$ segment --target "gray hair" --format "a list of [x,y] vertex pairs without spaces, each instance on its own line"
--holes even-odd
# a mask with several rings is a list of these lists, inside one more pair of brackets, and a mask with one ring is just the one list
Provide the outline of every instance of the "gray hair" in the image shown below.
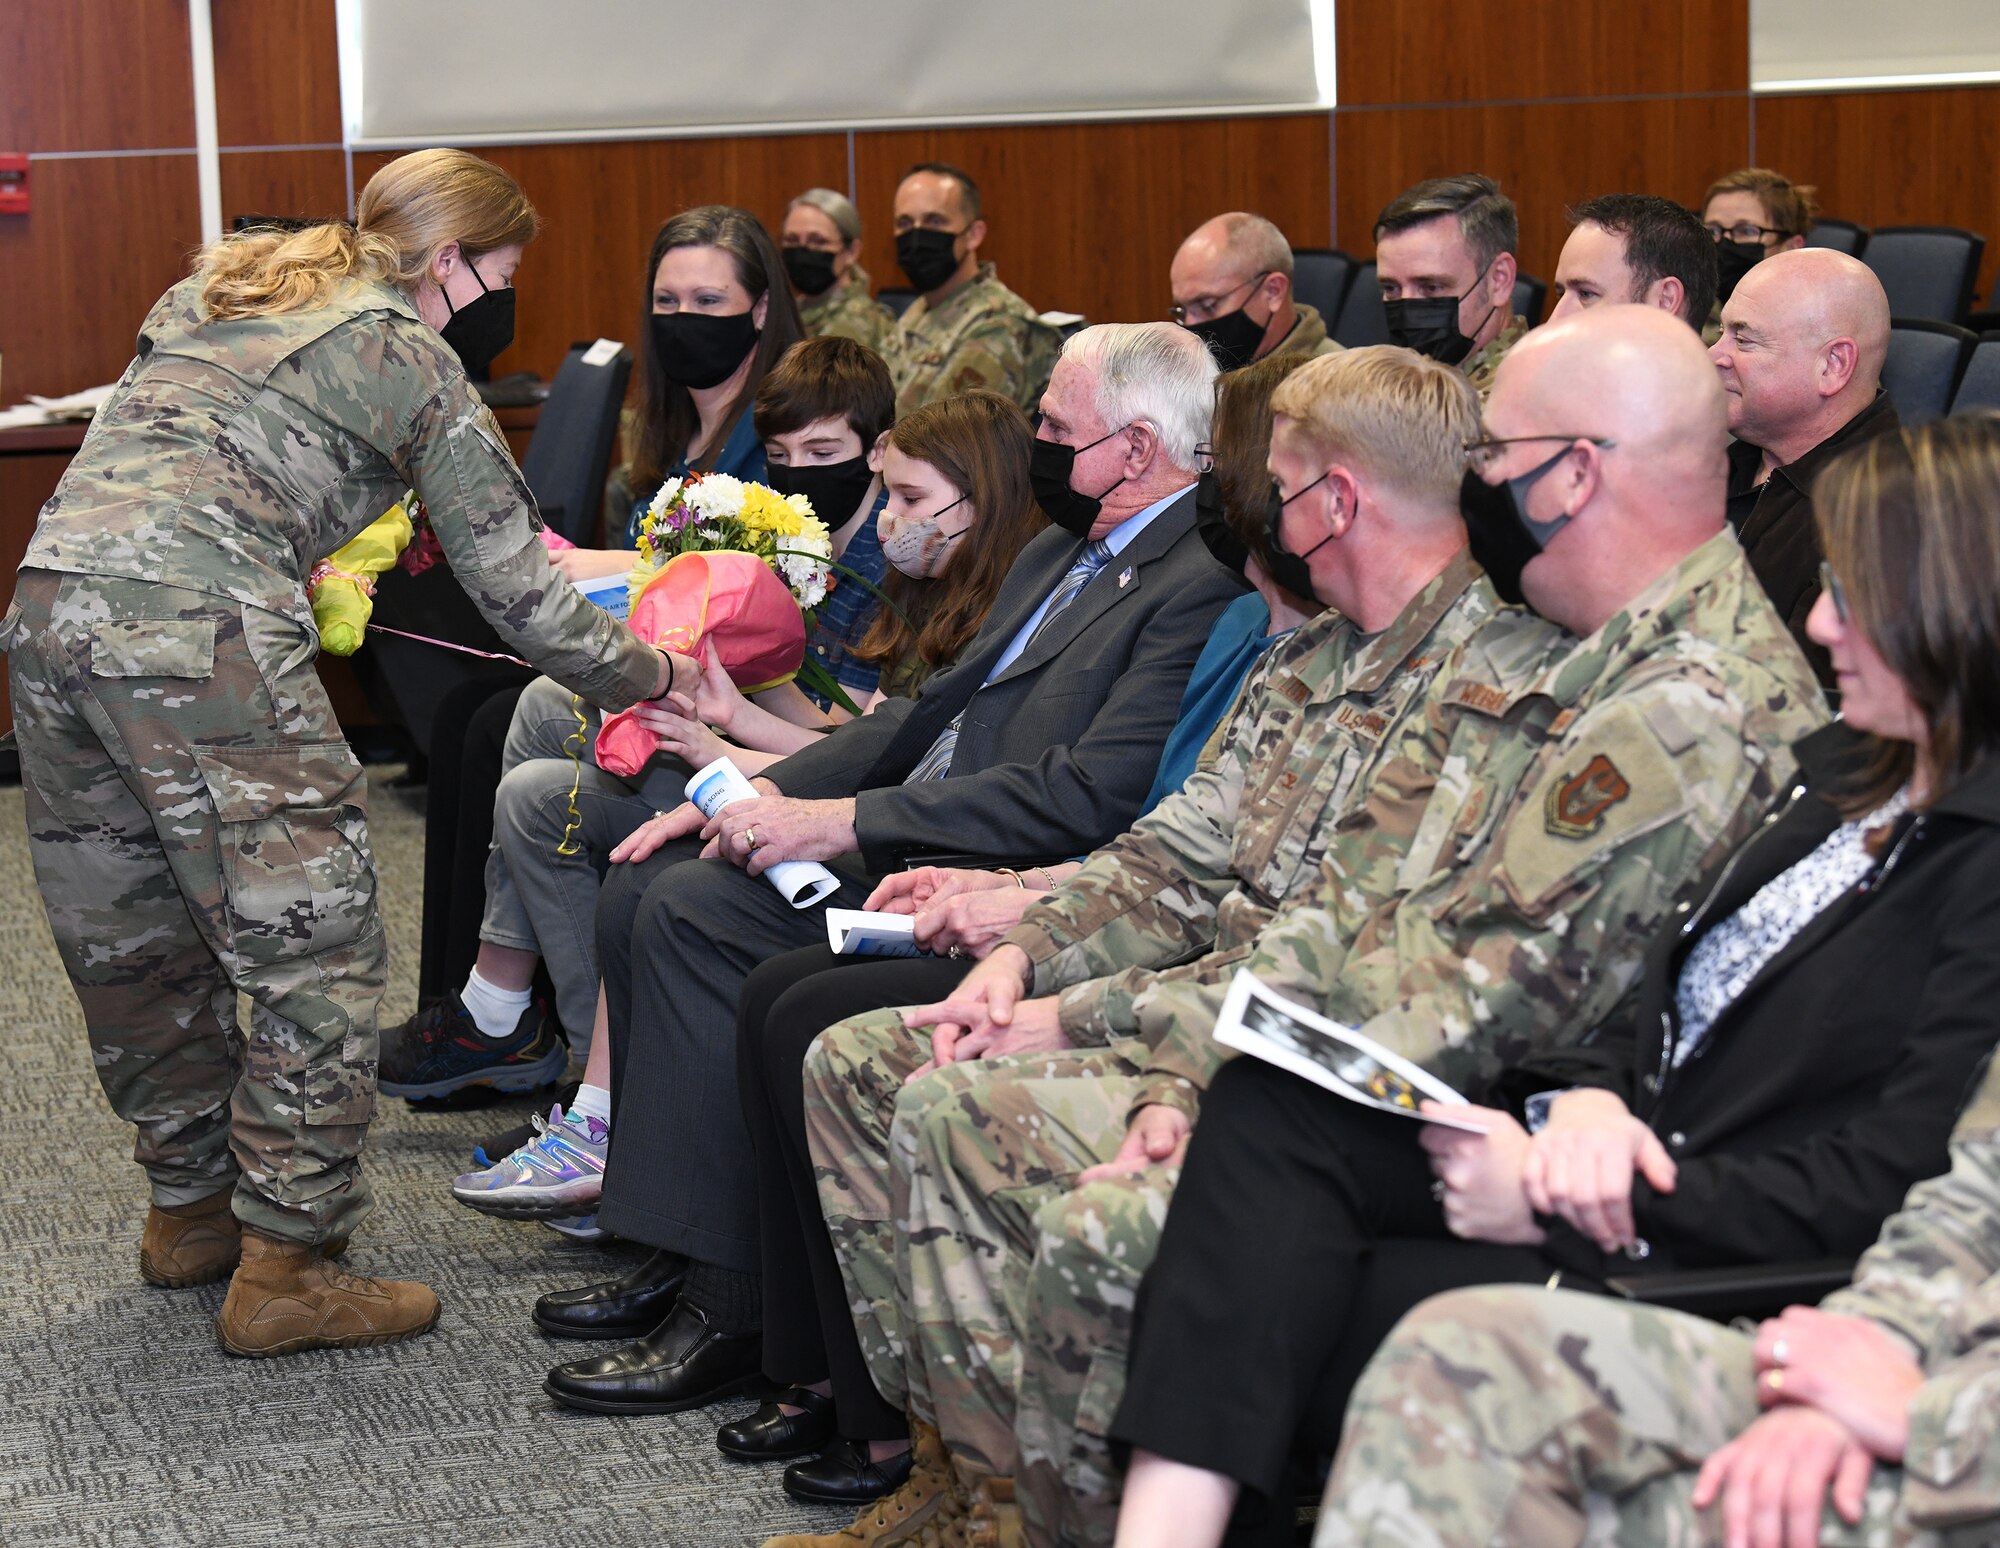
[[1260,215],[1237,211],[1219,216],[1229,253],[1243,268],[1245,274],[1276,273],[1291,277],[1294,271],[1294,256],[1288,240],[1275,224]]
[[844,244],[851,244],[860,240],[863,234],[861,218],[855,205],[847,196],[837,191],[822,187],[815,187],[807,190],[790,201],[786,208],[786,214],[800,205],[808,206],[827,216],[841,233]]
[[1143,419],[1156,430],[1162,452],[1175,467],[1193,469],[1198,445],[1209,438],[1219,369],[1214,358],[1196,335],[1171,322],[1097,324],[1079,331],[1066,342],[1061,356],[1095,373],[1094,407],[1109,429]]

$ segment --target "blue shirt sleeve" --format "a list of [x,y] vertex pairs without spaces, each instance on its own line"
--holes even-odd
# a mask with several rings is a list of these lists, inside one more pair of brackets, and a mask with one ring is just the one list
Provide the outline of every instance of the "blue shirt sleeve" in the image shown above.
[[1149,812],[1168,793],[1179,789],[1195,768],[1201,751],[1223,716],[1228,713],[1252,667],[1279,637],[1266,635],[1271,621],[1268,605],[1254,590],[1231,603],[1218,617],[1215,628],[1191,672],[1181,703],[1179,718],[1164,744],[1159,771],[1140,813]]

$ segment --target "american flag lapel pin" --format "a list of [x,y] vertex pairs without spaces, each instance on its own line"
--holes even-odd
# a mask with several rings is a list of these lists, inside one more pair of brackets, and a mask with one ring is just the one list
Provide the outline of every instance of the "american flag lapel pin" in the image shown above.
[[1134,580],[1135,570],[1129,566],[1122,570],[1117,579],[1117,585],[1119,589],[1124,589]]

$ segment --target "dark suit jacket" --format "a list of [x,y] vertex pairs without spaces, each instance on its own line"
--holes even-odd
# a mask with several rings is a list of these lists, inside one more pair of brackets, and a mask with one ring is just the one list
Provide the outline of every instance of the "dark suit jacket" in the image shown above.
[[1831,692],[1835,685],[1828,654],[1806,636],[1805,621],[1819,595],[1821,551],[1810,499],[1812,483],[1825,464],[1840,452],[1900,426],[1897,413],[1886,392],[1880,389],[1869,406],[1820,444],[1775,471],[1761,488],[1753,484],[1763,453],[1746,442],[1733,443],[1729,452],[1728,513],[1754,573],[1805,653],[1823,688]]
[[[1659,1135],[1680,1168],[1672,1193],[1634,1181],[1635,1224],[1652,1249],[1648,1270],[1858,1256],[1915,1182],[1946,1170],[1948,1134],[1981,1066],[2000,1033],[2000,767],[1978,770],[1919,815],[1905,817],[1891,834],[1883,865],[1808,923],[1717,1018],[1703,1043],[1676,1071],[1666,1053],[1679,1031],[1673,996],[1683,962],[1702,934],[1814,848],[1844,820],[1823,794],[1865,757],[1865,740],[1837,722],[1798,743],[1801,777],[1796,794],[1717,872],[1696,885],[1650,951],[1633,1018],[1609,1024],[1586,1046],[1541,1055],[1504,1075],[1495,1096],[1515,1109],[1533,1091],[1590,1085],[1612,1088]],[[1582,1237],[1557,1222],[1547,1249],[1552,1257],[1595,1278],[1620,1271]]]
[[[1082,553],[1083,540],[1055,528],[1028,543],[1006,578],[984,626],[952,665],[930,677],[914,700],[890,700],[764,772],[787,796],[856,798],[856,829],[864,864],[879,873],[925,855],[970,855],[1032,862],[1084,854],[1129,827],[1149,790],[1191,670],[1221,609],[1242,592],[1242,581],[1216,565],[1195,530],[1192,488],[1154,519],[991,685],[984,681],[1009,642]],[[901,783],[960,709],[966,710],[949,777],[912,786]]]

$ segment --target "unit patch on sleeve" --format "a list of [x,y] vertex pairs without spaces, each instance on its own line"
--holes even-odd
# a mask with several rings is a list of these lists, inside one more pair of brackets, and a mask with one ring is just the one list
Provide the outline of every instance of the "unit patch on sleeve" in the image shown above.
[[1583,839],[1596,832],[1602,825],[1606,811],[1631,795],[1631,786],[1606,754],[1599,753],[1590,760],[1581,771],[1551,786],[1545,799],[1545,822],[1548,832],[1562,838]]

